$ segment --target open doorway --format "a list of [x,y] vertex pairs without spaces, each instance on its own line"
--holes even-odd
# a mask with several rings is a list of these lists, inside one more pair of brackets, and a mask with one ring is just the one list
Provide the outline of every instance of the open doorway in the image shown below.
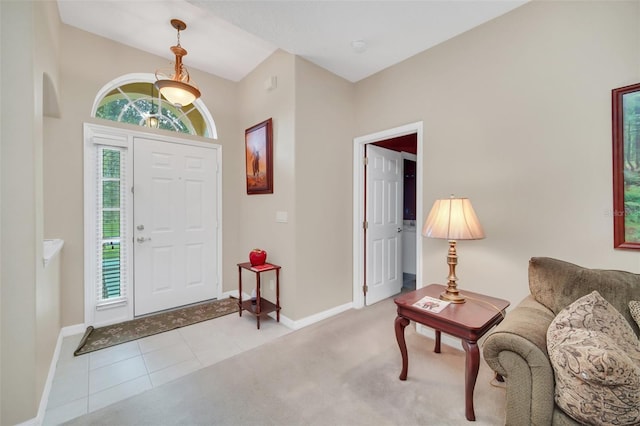
[[[395,152],[399,154],[402,182],[401,199],[397,200],[398,206],[401,210],[401,220],[399,224],[398,234],[401,235],[401,262],[399,270],[403,290],[416,290],[416,250],[417,236],[416,187],[417,181],[416,177],[417,165],[417,132],[405,135],[367,144],[367,148],[375,146]],[[365,294],[365,303],[370,303]],[[367,192],[365,199],[370,200]],[[365,256],[365,263],[369,264]],[[365,216],[370,212],[366,211]]]
[[[413,286],[421,281],[421,242],[418,231],[419,220],[422,216],[422,145],[423,122],[417,122],[403,126],[359,137],[354,139],[354,228],[353,237],[354,271],[353,301],[354,307],[359,308],[376,301],[381,297],[388,297],[394,292],[399,292],[402,286]],[[390,234],[385,241],[375,246],[370,236],[379,234],[379,230],[372,228],[371,217],[372,209],[390,209],[389,205],[378,204],[372,205],[372,199],[381,198],[382,190],[377,188],[390,187],[391,198],[395,198],[400,205],[389,204],[397,209],[399,217],[394,218],[392,213],[387,223],[390,233],[397,232],[402,238],[394,237]],[[384,182],[376,187],[367,182],[368,169],[377,168],[381,164],[388,164],[387,168],[399,168],[403,182],[400,186],[399,194],[392,177],[390,182]],[[372,284],[381,285],[379,277],[386,274],[391,277],[390,287],[370,293]],[[405,204],[403,187],[406,182],[409,190],[413,189],[414,198],[407,197],[409,202]],[[415,168],[404,174],[405,160]],[[377,153],[375,159],[364,160],[369,151]],[[400,273],[400,286],[394,280]],[[398,251],[404,252],[405,256],[398,257]],[[410,174],[412,179],[405,179],[405,174]],[[375,151],[369,148],[376,146]]]

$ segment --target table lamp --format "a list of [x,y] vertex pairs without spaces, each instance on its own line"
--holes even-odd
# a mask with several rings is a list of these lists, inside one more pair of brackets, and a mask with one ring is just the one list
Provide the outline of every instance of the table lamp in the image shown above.
[[422,235],[431,238],[447,239],[449,243],[447,262],[449,266],[447,289],[440,295],[441,299],[455,303],[464,303],[465,299],[459,293],[457,288],[455,270],[457,263],[456,240],[468,240],[481,239],[485,237],[483,229],[468,198],[455,198],[452,194],[450,198],[436,200],[424,224]]

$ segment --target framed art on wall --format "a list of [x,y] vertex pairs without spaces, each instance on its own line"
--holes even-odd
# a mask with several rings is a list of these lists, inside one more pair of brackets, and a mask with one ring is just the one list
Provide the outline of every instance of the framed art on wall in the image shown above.
[[640,83],[612,90],[613,169],[613,197],[614,247],[626,249],[640,249]]
[[244,131],[245,133],[246,174],[246,180],[247,194],[273,194],[273,152],[272,117]]

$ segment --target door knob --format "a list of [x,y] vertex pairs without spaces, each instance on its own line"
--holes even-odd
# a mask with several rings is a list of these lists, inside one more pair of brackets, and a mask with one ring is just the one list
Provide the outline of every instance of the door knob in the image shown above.
[[138,243],[143,243],[147,241],[151,241],[151,238],[140,237],[136,237],[138,238],[136,239]]
[[398,233],[402,232],[402,228],[398,227],[397,230]]

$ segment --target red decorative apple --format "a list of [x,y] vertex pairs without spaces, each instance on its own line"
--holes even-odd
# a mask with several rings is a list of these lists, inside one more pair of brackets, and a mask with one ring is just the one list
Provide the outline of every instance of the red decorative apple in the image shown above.
[[252,266],[255,266],[262,265],[266,262],[267,252],[263,250],[257,248],[252,250],[249,254],[249,259]]

